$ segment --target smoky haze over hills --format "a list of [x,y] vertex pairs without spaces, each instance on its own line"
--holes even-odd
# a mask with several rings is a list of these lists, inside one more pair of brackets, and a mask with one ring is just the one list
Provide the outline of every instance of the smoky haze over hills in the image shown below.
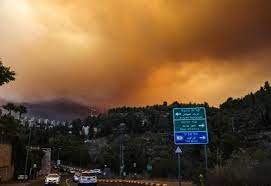
[[[38,102],[30,102],[20,103],[27,107],[26,108],[28,112],[25,116],[54,120],[69,121],[77,118],[81,118],[81,119],[85,118],[91,114],[91,109],[95,109],[97,113],[98,111],[99,113],[98,109],[90,105],[88,106],[81,103],[70,100],[64,99],[56,99],[54,100]],[[1,105],[6,104],[4,103],[9,102],[2,99],[0,99],[0,101]]]
[[27,103],[23,104],[28,108],[28,116],[33,116],[41,118],[47,118],[53,120],[72,120],[76,118],[84,118],[90,115],[91,111],[91,107],[89,106],[84,105],[80,103],[69,100],[63,99],[58,99],[60,100],[56,100],[48,101],[31,103]]

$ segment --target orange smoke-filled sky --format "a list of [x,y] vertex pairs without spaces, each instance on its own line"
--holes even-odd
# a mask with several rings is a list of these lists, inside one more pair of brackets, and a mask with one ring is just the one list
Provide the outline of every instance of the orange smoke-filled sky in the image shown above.
[[0,88],[0,96],[8,100],[21,101],[41,101],[62,98],[70,99],[92,105],[114,106],[125,105],[142,105],[158,103],[165,101],[172,102],[176,100],[182,102],[207,102],[212,105],[218,105],[230,96],[239,97],[256,90],[267,80],[271,79],[271,1],[262,0],[125,0],[0,0],[0,56],[5,65],[11,66],[17,73],[16,81]]

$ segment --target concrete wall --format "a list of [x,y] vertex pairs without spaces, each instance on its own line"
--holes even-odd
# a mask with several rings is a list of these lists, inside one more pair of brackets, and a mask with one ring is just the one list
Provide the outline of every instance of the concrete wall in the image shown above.
[[0,173],[1,181],[5,181],[9,180],[13,177],[14,169],[13,165],[12,164],[12,146],[9,144],[0,144]]

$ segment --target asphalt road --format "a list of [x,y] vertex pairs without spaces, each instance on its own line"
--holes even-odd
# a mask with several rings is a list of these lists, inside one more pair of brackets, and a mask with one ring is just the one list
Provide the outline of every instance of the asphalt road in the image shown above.
[[[61,181],[60,186],[78,186],[78,184],[73,182],[71,177],[66,176],[62,176],[61,179]],[[44,180],[40,180],[42,181],[38,181],[27,186],[44,186]]]
[[[71,177],[65,176],[63,177],[61,177],[61,181],[60,186],[78,186],[78,184],[73,182]],[[44,186],[44,180],[38,180],[40,181],[35,181],[35,183],[27,184],[28,185],[22,184],[12,184],[6,185],[4,184],[0,185],[1,186]],[[179,185],[178,182],[163,182],[165,183],[169,186],[177,186]],[[190,182],[184,182],[183,181],[182,186],[192,186],[192,183]],[[99,183],[101,184],[97,184],[97,186],[112,186],[112,184],[108,183],[103,183],[105,184]],[[136,184],[129,184],[129,186],[136,186]],[[119,184],[122,186],[128,185],[126,184]],[[119,185],[114,185],[117,186]]]

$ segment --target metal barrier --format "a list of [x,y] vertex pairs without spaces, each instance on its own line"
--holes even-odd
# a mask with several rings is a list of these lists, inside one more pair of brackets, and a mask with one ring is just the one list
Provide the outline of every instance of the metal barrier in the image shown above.
[[99,186],[110,186],[108,185],[113,186],[167,186],[167,184],[157,183],[150,182],[146,181],[130,180],[117,180],[117,179],[115,180],[102,179],[98,180],[98,182]]

